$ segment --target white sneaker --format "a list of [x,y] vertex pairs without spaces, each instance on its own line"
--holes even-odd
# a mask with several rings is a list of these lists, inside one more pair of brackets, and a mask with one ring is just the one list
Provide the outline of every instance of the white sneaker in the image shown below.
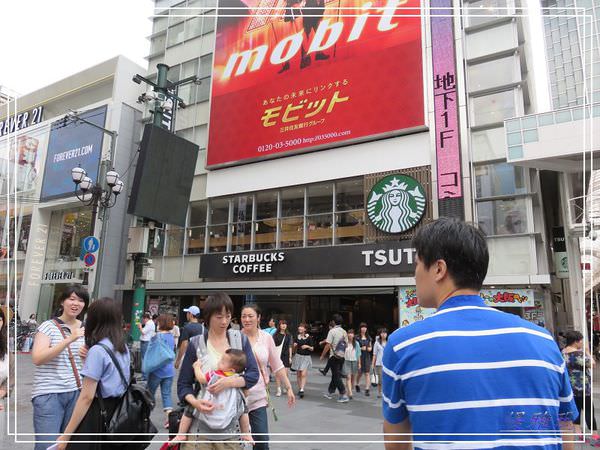
[[277,388],[276,395],[278,397],[280,397],[282,394],[281,388]]
[[332,399],[333,398],[332,394],[331,394],[327,392],[323,394],[323,397],[328,399]]

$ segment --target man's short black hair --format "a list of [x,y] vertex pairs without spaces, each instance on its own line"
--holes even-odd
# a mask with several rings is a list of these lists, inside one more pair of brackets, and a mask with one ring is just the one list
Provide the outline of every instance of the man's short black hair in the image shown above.
[[429,268],[436,260],[445,260],[448,272],[457,288],[480,290],[487,273],[489,261],[489,253],[483,233],[472,225],[455,219],[447,218],[440,218],[420,228],[413,239],[412,244],[425,267]]
[[337,314],[333,314],[332,319],[332,320],[335,324],[336,325],[341,325],[343,320],[341,315],[336,313]]

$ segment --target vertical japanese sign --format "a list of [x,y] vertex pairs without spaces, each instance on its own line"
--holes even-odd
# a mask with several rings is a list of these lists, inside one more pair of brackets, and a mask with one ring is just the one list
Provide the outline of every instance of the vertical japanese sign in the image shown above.
[[213,167],[237,164],[254,160],[399,134],[402,130],[415,130],[424,126],[420,0],[307,0],[302,2],[289,0],[218,0],[219,7],[214,58],[207,165]]
[[452,216],[462,218],[464,214],[463,205],[462,179],[458,114],[458,102],[456,78],[456,62],[454,38],[452,0],[431,0],[431,25],[433,69],[433,81],[435,124],[435,132],[437,171],[437,190],[439,202],[440,216]]

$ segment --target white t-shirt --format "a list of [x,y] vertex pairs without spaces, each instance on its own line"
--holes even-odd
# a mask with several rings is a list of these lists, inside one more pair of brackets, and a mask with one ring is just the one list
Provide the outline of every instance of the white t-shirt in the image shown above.
[[143,327],[141,333],[142,333],[140,339],[142,341],[150,341],[152,337],[156,334],[156,327],[153,321],[154,320],[148,320],[144,326]]
[[378,341],[377,340],[374,346],[373,355],[375,359],[375,366],[383,366],[383,362],[382,361],[384,349],[387,344],[387,341],[383,343],[383,345]]

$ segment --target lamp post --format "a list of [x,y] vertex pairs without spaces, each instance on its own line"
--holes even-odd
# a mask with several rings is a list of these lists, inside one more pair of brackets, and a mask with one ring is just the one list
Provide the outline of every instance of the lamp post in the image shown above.
[[[102,159],[98,178],[96,182],[87,176],[87,172],[81,167],[74,167],[71,171],[71,178],[75,185],[77,199],[86,206],[92,206],[91,229],[90,235],[94,235],[95,224],[99,213],[101,222],[100,239],[100,246],[104,245],[106,236],[106,228],[107,210],[115,206],[118,195],[124,190],[124,184],[117,172],[113,170],[108,170],[109,165],[112,168],[118,132],[111,131],[80,117],[77,112],[72,111],[64,118],[66,122],[83,122],[100,130],[111,137],[109,155],[109,159]],[[103,251],[99,248],[94,281],[94,285],[91,298],[96,301],[99,287],[103,256]],[[86,271],[85,277],[87,281],[88,274]]]

